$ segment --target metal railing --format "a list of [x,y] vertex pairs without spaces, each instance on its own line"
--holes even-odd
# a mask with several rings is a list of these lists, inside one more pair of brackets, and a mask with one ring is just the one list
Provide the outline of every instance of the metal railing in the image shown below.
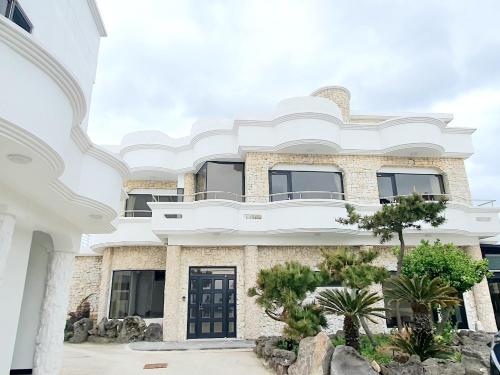
[[[181,194],[177,195],[177,202],[187,202],[207,200],[224,200],[240,202],[273,202],[289,200],[346,200],[346,194],[341,192],[323,191],[301,191],[277,193],[266,195],[241,195],[233,192],[217,191],[207,191],[191,194]],[[446,197],[448,201],[461,203],[476,207],[494,207],[495,200],[481,200],[473,199],[447,194],[427,194],[425,193],[421,195],[428,201],[437,201],[442,197]],[[127,217],[152,217],[152,210],[124,210],[122,216]],[[394,203],[398,197],[410,196],[408,195],[401,195],[399,196],[388,196],[379,198],[380,203],[385,204]],[[153,202],[166,202],[159,199],[160,195],[152,195]],[[358,199],[350,196],[350,200],[356,202]],[[367,201],[364,199],[359,199],[361,201]]]

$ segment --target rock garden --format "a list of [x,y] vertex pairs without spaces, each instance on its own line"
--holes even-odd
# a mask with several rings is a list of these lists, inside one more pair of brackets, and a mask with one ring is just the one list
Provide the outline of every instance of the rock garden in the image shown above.
[[[494,334],[480,331],[456,330],[450,318],[461,301],[460,296],[489,275],[487,260],[473,260],[464,250],[452,244],[421,242],[418,246],[407,253],[402,232],[406,228],[420,229],[418,222],[424,221],[436,227],[445,221],[442,215],[447,201],[428,202],[416,194],[407,197],[398,197],[394,203],[383,205],[381,210],[370,216],[360,217],[352,206],[347,205],[348,218],[338,218],[341,223],[369,230],[385,242],[397,235],[401,245],[393,250],[399,259],[396,274],[391,276],[385,268],[376,266],[374,261],[378,255],[377,251],[347,248],[323,251],[323,260],[317,266],[318,271],[296,262],[281,264],[260,271],[257,277],[256,286],[248,290],[249,296],[253,296],[269,318],[285,324],[281,337],[260,337],[256,342],[255,353],[278,374],[305,375],[361,375],[380,374],[389,375],[404,374],[409,375],[432,374],[477,375],[490,373],[489,345]],[[372,329],[387,318],[383,300],[396,306],[398,328],[387,334],[373,334]],[[343,317],[343,329],[332,336],[326,333],[328,314]],[[411,320],[403,325],[398,306],[403,303],[411,308]],[[384,297],[377,292],[380,288],[372,287],[383,283]],[[328,287],[318,292],[317,287],[334,284],[342,287]]]
[[69,318],[66,323],[64,340],[73,343],[81,343],[85,342],[102,343],[126,343],[140,341],[162,341],[163,337],[162,325],[157,323],[150,323],[148,326],[145,321],[139,316],[129,316],[122,319],[111,319],[103,318],[97,325],[90,317],[90,305],[87,297],[79,305],[76,311],[69,313]]

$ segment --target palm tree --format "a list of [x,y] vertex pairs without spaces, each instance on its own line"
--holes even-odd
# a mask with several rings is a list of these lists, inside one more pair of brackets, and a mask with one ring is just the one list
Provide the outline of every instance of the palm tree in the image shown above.
[[329,290],[331,289],[320,292],[317,298],[319,303],[327,313],[344,316],[343,328],[346,342],[346,345],[350,346],[359,351],[360,347],[359,336],[359,329],[360,319],[367,319],[375,324],[377,322],[372,317],[386,318],[383,314],[387,309],[373,305],[382,300],[381,296],[374,292],[370,292],[366,289],[356,290],[349,290],[345,289],[339,290]]
[[414,327],[413,331],[418,335],[427,336],[433,336],[433,327],[431,317],[432,306],[447,307],[459,305],[460,301],[456,296],[456,290],[438,278],[431,279],[427,276],[409,278],[405,276],[399,276],[387,280],[385,285],[384,294],[390,302],[407,302],[411,307],[413,313]]

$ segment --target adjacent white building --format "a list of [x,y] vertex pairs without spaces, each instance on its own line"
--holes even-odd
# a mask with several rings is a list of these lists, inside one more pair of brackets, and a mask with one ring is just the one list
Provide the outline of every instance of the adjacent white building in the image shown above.
[[0,290],[2,333],[0,340],[0,374],[8,374],[11,369],[16,373],[57,374],[62,358],[62,341],[74,255],[79,251],[81,234],[111,232],[115,229],[110,223],[121,209],[120,194],[123,179],[128,172],[128,167],[122,160],[93,144],[86,135],[87,119],[95,73],[100,40],[106,33],[94,0],[37,1],[33,0],[0,0]]

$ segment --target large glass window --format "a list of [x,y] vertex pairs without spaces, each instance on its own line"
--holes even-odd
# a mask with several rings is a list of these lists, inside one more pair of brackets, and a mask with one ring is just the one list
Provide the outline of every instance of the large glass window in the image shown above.
[[424,198],[428,200],[434,200],[438,198],[438,196],[445,193],[442,175],[432,174],[418,174],[396,173],[378,173],[377,176],[380,201],[382,203],[388,203],[393,202],[395,196],[399,196],[410,195],[416,192],[423,195]]
[[151,210],[147,203],[156,201],[159,202],[177,202],[179,198],[175,195],[155,195],[154,198],[152,194],[128,194],[128,198],[125,205],[125,217],[151,217],[152,215]]
[[238,162],[206,162],[196,175],[196,184],[197,194],[197,200],[206,199],[221,199],[243,201],[244,189],[244,163]]
[[17,0],[0,0],[0,14],[3,15],[11,20],[19,26],[28,32],[31,32],[33,27],[31,23],[21,7]]
[[493,273],[493,277],[487,279],[492,303],[494,311],[496,322],[498,327],[500,327],[500,245],[482,245],[481,248],[484,258],[488,259],[489,263],[489,270]]
[[109,318],[122,318],[137,315],[143,318],[163,318],[163,313],[164,297],[165,271],[151,271],[114,271],[113,274]]
[[269,172],[270,197],[271,201],[276,201],[292,199],[343,199],[343,189],[342,174],[338,172],[308,171],[295,171],[273,170]]

